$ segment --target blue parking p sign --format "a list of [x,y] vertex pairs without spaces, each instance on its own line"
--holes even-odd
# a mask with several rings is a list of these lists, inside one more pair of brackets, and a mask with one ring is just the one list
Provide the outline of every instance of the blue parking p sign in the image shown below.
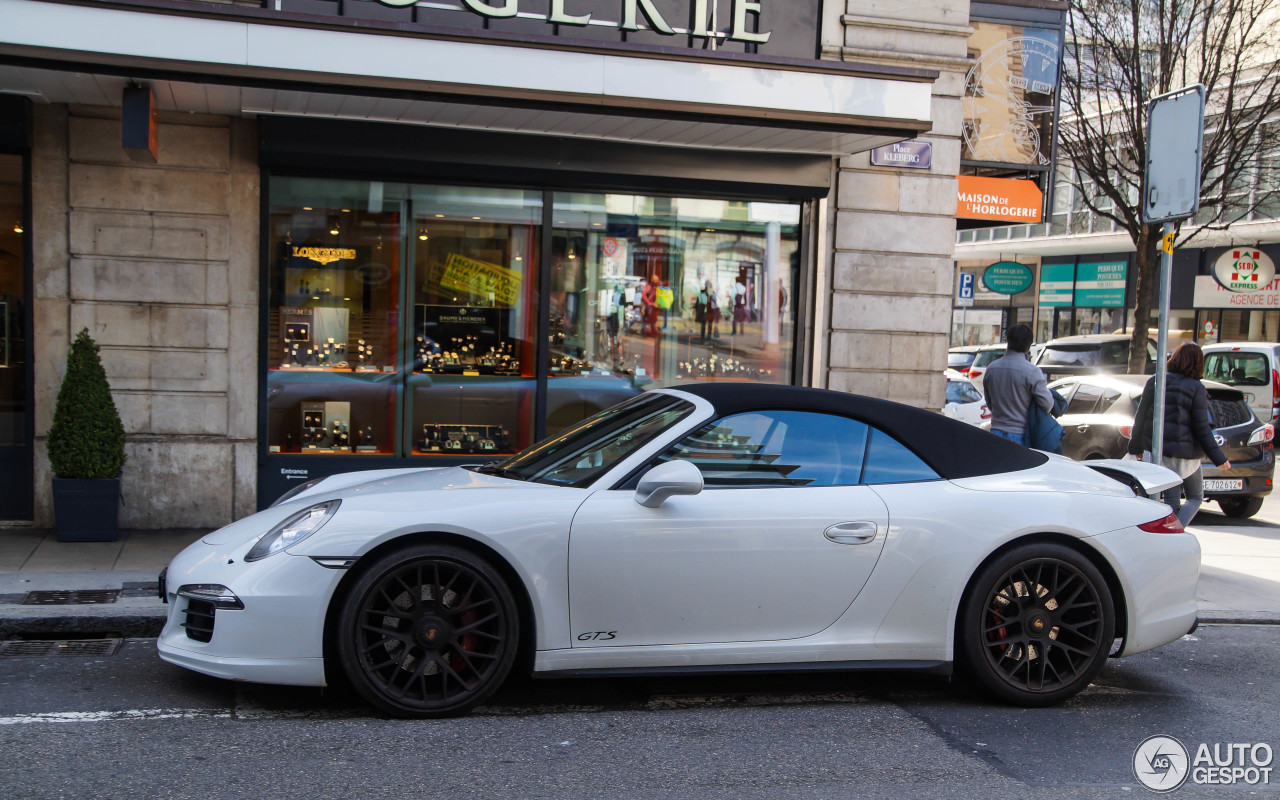
[[973,273],[962,272],[959,276],[959,283],[958,298],[962,300],[972,300],[974,296],[975,276]]

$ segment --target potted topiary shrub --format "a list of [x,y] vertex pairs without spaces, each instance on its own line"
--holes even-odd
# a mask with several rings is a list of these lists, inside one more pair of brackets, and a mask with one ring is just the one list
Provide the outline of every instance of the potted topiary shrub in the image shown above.
[[125,435],[95,343],[85,328],[76,337],[68,354],[66,372],[56,401],[54,421],[48,437],[48,453],[53,474],[53,490],[58,541],[113,541],[117,535],[121,469],[125,459]]

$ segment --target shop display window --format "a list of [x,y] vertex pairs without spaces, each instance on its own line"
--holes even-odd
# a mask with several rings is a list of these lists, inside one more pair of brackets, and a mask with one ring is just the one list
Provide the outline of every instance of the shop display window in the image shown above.
[[274,453],[329,454],[395,454],[396,391],[394,385],[400,343],[397,329],[400,283],[402,201],[382,196],[382,185],[368,182],[281,178],[273,180],[269,226],[267,338],[268,450]]
[[791,383],[795,340],[794,300],[799,264],[799,205],[613,194],[558,193],[554,199],[550,273],[550,348],[547,431],[553,434],[628,394],[688,381],[719,380]]
[[[533,190],[270,176],[265,326],[267,452],[272,455],[507,456],[645,390],[688,381],[727,380],[791,383],[795,343],[794,301],[799,265],[799,205],[626,195],[556,194]],[[545,204],[550,200],[553,228],[544,236]]]
[[508,455],[532,443],[535,437],[537,274],[542,208],[542,193],[517,190],[419,186],[412,188],[413,226],[409,242],[412,254],[412,322],[410,398],[407,451],[415,455]]

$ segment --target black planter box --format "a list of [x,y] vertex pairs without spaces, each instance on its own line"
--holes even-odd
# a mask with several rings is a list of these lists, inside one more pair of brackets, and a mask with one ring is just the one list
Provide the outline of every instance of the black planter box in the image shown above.
[[118,529],[118,509],[120,493],[120,479],[62,479],[52,478],[57,539],[62,542],[106,542],[115,541]]

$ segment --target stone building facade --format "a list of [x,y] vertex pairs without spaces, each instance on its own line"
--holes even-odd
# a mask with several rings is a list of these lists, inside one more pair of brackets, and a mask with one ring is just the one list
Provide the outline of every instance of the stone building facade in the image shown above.
[[[362,461],[302,453],[291,430],[279,434],[276,394],[279,349],[276,253],[282,245],[272,215],[289,187],[328,180],[308,164],[351,159],[350,177],[368,176],[360,192],[383,192],[385,180],[454,182],[471,156],[557,204],[568,186],[598,193],[612,209],[620,199],[591,174],[602,169],[653,212],[655,196],[724,198],[730,216],[787,202],[781,217],[723,225],[758,243],[760,265],[740,268],[738,281],[748,281],[746,325],[764,326],[783,313],[781,346],[765,332],[755,350],[710,350],[724,360],[751,361],[752,374],[940,409],[949,326],[955,203],[969,8],[967,0],[883,4],[877,0],[813,0],[808,61],[787,52],[774,58],[721,24],[726,55],[708,58],[690,32],[691,52],[674,56],[652,29],[598,45],[506,32],[497,25],[435,37],[392,15],[412,11],[353,0],[346,5],[376,21],[355,29],[345,21],[183,0],[121,2],[86,7],[34,0],[0,0],[0,79],[28,99],[29,303],[33,525],[50,528],[54,522],[44,446],[70,340],[83,327],[97,339],[128,438],[120,521],[123,528],[213,528],[252,512],[279,493],[280,475],[373,466],[432,465],[413,433],[414,374],[394,392],[397,439]],[[815,92],[811,108],[779,101],[764,128],[742,98],[677,91],[669,70],[706,68],[745,81],[809,80],[812,74],[874,100],[855,115]],[[530,53],[560,60],[552,78],[445,84],[404,60],[411,54],[427,65],[481,51],[516,63]],[[477,100],[449,123],[448,157],[427,165],[406,133],[404,163],[385,167],[381,143],[394,150],[409,116]],[[156,95],[158,158],[134,159],[121,148],[120,86],[148,85]],[[534,346],[542,378],[523,373],[529,388],[528,439],[551,431],[545,417],[559,386],[544,376],[570,353]],[[642,68],[633,81],[586,102],[590,91],[569,86],[585,58]],[[933,145],[928,170],[872,166],[870,148],[911,137]],[[303,60],[316,41],[364,46],[376,36],[389,55],[367,66]],[[695,376],[684,360],[661,362],[656,339],[623,372],[638,387],[665,362],[670,382]],[[694,309],[701,273],[683,281],[689,305],[667,345],[697,356]],[[520,125],[530,152],[471,154],[476,137],[515,135]],[[125,35],[105,45],[95,31],[125,19],[157,25],[144,44]],[[335,154],[322,148],[352,131],[386,139]],[[254,35],[291,43],[255,62]],[[323,227],[347,231],[349,210],[336,201]],[[606,132],[610,114],[636,122],[624,141]],[[794,268],[775,290],[778,237]],[[558,244],[537,236],[548,269],[566,256]],[[215,50],[248,29],[250,46],[232,57]],[[574,129],[585,150],[559,149],[550,138]],[[541,112],[502,130],[492,120],[521,113],[527,104]],[[557,321],[534,320],[529,339],[556,334]],[[405,251],[427,232],[400,220]],[[419,312],[403,297],[386,317],[398,321]],[[583,303],[607,297],[607,285],[592,278]],[[538,278],[553,296],[534,317],[561,303],[553,278]],[[575,233],[565,238],[571,260],[576,242],[598,242]],[[700,246],[681,228],[688,254]],[[735,302],[732,274],[722,302]],[[416,370],[401,353],[400,372]],[[460,13],[447,21],[477,22]]]

